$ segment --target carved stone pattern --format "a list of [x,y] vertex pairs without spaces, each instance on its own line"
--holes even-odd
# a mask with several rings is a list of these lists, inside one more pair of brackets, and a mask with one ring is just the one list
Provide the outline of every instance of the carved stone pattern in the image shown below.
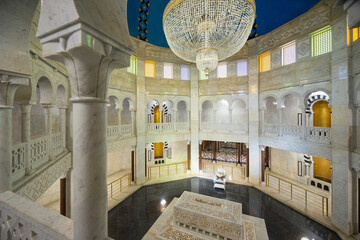
[[164,73],[163,67],[164,69],[163,64],[163,63],[156,62],[155,67],[155,77],[157,77],[162,78],[163,76],[163,71]]
[[273,68],[280,67],[281,65],[281,49],[277,49],[279,50],[272,51],[271,54],[271,68]]
[[236,77],[237,73],[236,71],[237,71],[236,67],[236,63],[234,62],[229,62],[227,67],[228,73],[228,77]]
[[36,201],[50,186],[66,172],[71,168],[72,164],[71,157],[70,153],[64,157],[60,159],[55,163],[28,182],[19,189],[14,191],[21,196],[31,200]]
[[256,240],[256,235],[254,223],[246,221],[244,221],[244,240]]
[[298,60],[303,59],[307,57],[310,57],[311,53],[311,38],[309,37],[302,39],[296,42],[296,55]]
[[181,66],[178,64],[174,64],[173,67],[173,75],[174,79],[181,79]]
[[310,11],[296,19],[289,24],[276,30],[265,36],[257,42],[258,49],[258,53],[262,53],[269,49],[270,49],[284,43],[287,40],[293,38],[297,35],[306,33],[315,30],[314,28],[317,26],[321,27],[330,22],[330,8],[324,4],[324,5]]

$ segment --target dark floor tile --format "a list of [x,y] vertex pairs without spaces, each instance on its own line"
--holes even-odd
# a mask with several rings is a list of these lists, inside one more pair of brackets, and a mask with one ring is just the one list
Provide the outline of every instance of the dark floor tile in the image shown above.
[[264,218],[270,240],[301,240],[302,237],[306,237],[311,240],[340,240],[336,233],[285,205],[275,199],[252,187],[242,185],[227,183],[225,191],[213,189],[213,184],[211,180],[199,178],[190,178],[176,181],[158,184],[143,187],[130,196],[109,212],[108,219],[109,237],[116,239],[126,240],[124,239],[134,240],[141,239],[146,233],[161,214],[161,209],[160,200],[165,199],[167,203],[170,203],[174,197],[180,197],[184,191],[189,191],[241,203],[243,207],[243,213],[249,215],[257,217]]

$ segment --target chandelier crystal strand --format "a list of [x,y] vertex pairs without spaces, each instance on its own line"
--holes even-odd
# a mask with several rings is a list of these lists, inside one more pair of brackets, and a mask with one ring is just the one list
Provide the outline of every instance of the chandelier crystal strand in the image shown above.
[[238,52],[245,44],[251,31],[255,16],[255,4],[254,0],[171,0],[165,10],[163,18],[163,26],[165,35],[168,43],[173,52],[179,57],[185,60],[196,63],[198,69],[208,74],[217,67],[218,62],[231,56]]

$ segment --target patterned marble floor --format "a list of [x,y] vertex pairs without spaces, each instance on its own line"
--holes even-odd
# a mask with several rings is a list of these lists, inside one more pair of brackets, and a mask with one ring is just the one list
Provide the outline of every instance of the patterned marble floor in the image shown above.
[[214,190],[212,181],[200,178],[191,178],[170,182],[157,184],[143,187],[137,191],[111,210],[108,215],[109,237],[118,240],[134,240],[141,239],[160,215],[163,208],[160,201],[165,200],[168,205],[174,197],[180,197],[184,190],[242,203],[243,209],[243,213],[257,217],[264,218],[266,223],[268,234],[270,240],[300,240],[304,237],[310,240],[340,240],[336,233],[329,229],[305,216],[258,190],[252,187],[235,184],[227,183],[225,192],[221,190]]

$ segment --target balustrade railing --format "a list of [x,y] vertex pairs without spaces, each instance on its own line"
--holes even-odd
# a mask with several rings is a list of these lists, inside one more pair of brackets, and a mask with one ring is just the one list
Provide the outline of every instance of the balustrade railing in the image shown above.
[[63,133],[59,132],[60,133],[53,134],[52,137],[52,152],[54,157],[58,156],[59,155],[64,151],[63,140]]
[[11,167],[11,173],[13,177],[13,180],[16,180],[25,175],[26,159],[26,149],[27,143],[22,143],[12,148]]
[[132,131],[132,125],[130,124],[128,125],[124,125],[108,126],[107,129],[107,140],[114,140],[119,139],[123,137],[131,136],[133,134]]
[[147,123],[146,129],[148,133],[168,133],[180,131],[187,131],[189,130],[189,126],[187,122],[182,122],[178,123]]
[[[25,169],[28,161],[29,169],[35,169],[39,167],[48,161],[52,158],[55,158],[64,152],[65,148],[64,143],[64,133],[60,132],[54,134],[45,136],[31,141],[26,143],[19,144],[12,147],[11,166],[11,170],[12,180],[15,181],[26,175],[25,174]],[[26,159],[28,155],[31,159]]]
[[230,133],[245,134],[248,132],[248,128],[247,125],[240,123],[219,123],[205,122],[201,122],[200,129],[205,132],[213,132],[226,133]]
[[114,181],[113,181],[107,185],[108,195],[108,197],[112,198],[120,194],[123,190],[131,185],[131,173],[129,173],[125,175],[120,177]]
[[320,214],[324,216],[329,216],[329,197],[325,196],[310,190],[297,184],[291,182],[281,178],[270,173],[266,173],[266,187],[276,189],[278,193],[290,198],[290,200],[296,202],[297,205],[302,204],[306,210],[311,210]]
[[306,139],[309,141],[314,142],[318,142],[330,144],[331,142],[331,128],[317,127],[306,127]]
[[[310,142],[326,144],[331,144],[331,128],[317,127],[307,127],[303,128],[302,126],[294,126],[286,125],[282,126],[271,124],[262,124],[262,135],[267,136],[278,137],[286,139],[303,139],[303,135],[305,137],[304,140]],[[305,134],[303,134],[304,128],[305,130]]]
[[159,178],[169,176],[173,176],[179,174],[183,174],[187,172],[187,162],[182,162],[178,163],[168,164],[163,164],[155,166],[152,166],[148,167],[147,172],[148,170],[148,178]]

